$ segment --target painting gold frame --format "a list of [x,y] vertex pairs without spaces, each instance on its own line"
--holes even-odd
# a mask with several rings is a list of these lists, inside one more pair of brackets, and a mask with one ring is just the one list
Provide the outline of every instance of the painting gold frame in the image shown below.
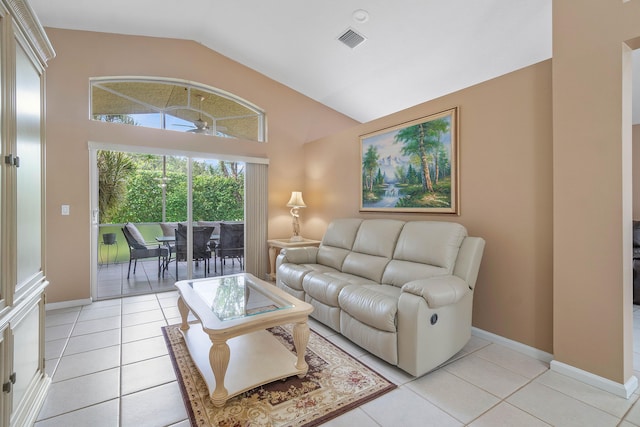
[[407,212],[441,214],[459,214],[459,108],[455,107],[444,111],[360,136],[361,171],[360,178],[360,212]]

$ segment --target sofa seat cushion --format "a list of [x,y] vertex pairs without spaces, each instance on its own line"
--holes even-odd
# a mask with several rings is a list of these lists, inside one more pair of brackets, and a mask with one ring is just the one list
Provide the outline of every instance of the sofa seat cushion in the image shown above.
[[401,293],[401,289],[394,286],[382,285],[352,285],[344,288],[339,295],[339,304],[341,309],[362,323],[383,331],[392,332],[396,332],[397,326],[396,319],[398,300]]
[[287,263],[281,265],[278,270],[278,280],[281,281],[290,288],[295,289],[299,291],[303,291],[302,282],[305,275],[312,271],[309,267],[299,264]]
[[324,304],[334,307],[338,307],[338,294],[347,286],[356,284],[359,285],[374,283],[363,278],[336,271],[328,271],[313,271],[308,273],[303,280],[303,288],[307,295]]

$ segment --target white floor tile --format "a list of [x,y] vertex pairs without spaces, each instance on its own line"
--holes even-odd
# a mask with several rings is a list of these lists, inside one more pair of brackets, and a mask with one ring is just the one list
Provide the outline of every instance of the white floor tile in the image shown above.
[[536,382],[532,382],[507,399],[507,402],[554,426],[573,427],[613,427],[618,424],[619,418],[579,401],[551,388]]
[[45,372],[50,379],[54,376],[56,368],[59,363],[60,359],[56,358],[57,359],[51,359],[45,360]]
[[640,426],[640,401],[636,400],[635,403],[631,409],[628,413],[625,418],[625,420],[636,425]]
[[549,365],[543,362],[498,344],[491,344],[477,351],[474,355],[490,361],[496,364],[528,378],[531,379],[536,377],[549,369]]
[[79,322],[77,322],[72,332],[72,336],[76,336],[81,335],[104,331],[114,329],[119,329],[121,325],[121,317],[119,316],[110,317],[104,318]]
[[145,295],[134,296],[126,297],[122,298],[122,304],[126,304],[139,303],[139,302],[157,300],[157,298],[155,294],[147,294]]
[[121,398],[121,427],[157,427],[171,425],[182,421],[187,418],[187,414],[184,405],[180,396],[180,391],[177,382],[173,382],[161,386],[128,395]]
[[61,325],[47,327],[45,329],[45,341],[50,341],[55,340],[64,339],[68,338],[72,331],[75,324],[65,324]]
[[166,324],[169,325],[173,325],[180,324],[182,320],[181,321],[181,317],[172,317],[170,318],[166,318]]
[[56,382],[67,380],[71,378],[77,377],[106,370],[120,366],[120,345],[79,353],[62,357],[52,380]]
[[415,377],[396,367],[391,365],[375,356],[369,354],[365,354],[359,358],[360,361],[390,381],[397,385],[402,385],[414,380]]
[[122,379],[121,392],[122,396],[132,393],[171,382],[176,381],[174,370],[169,355],[159,357],[143,361],[122,366]]
[[125,327],[158,321],[162,321],[165,320],[162,310],[159,307],[158,309],[122,315],[122,326]]
[[112,329],[106,331],[76,336],[72,336],[69,340],[63,355],[69,355],[98,349],[108,347],[115,346],[120,344],[120,329]]
[[376,422],[360,408],[356,408],[340,416],[326,422],[321,425],[327,427],[378,427],[381,425]]
[[177,306],[173,306],[171,307],[163,307],[162,310],[165,317],[166,318],[173,318],[180,317],[180,314]]
[[380,397],[371,402],[361,406],[362,410],[383,427],[394,427],[398,426],[409,427],[447,427],[462,426],[462,423],[451,416],[428,401],[419,396],[407,388],[399,388]]
[[159,336],[142,340],[140,340],[122,344],[122,363],[123,365],[161,356],[168,354],[166,344],[163,336]]
[[177,302],[178,298],[177,293],[165,293],[169,295],[168,297],[164,297],[164,298],[160,296],[162,294],[158,294],[158,300],[160,305],[163,309],[177,307]]
[[152,300],[143,301],[135,302],[131,302],[123,305],[123,309],[122,314],[129,314],[147,311],[154,310],[158,310],[161,308],[159,303],[156,298]]
[[64,414],[41,421],[35,423],[34,427],[86,427],[90,421],[91,427],[119,427],[119,399],[114,399],[109,401],[91,406],[86,408]]
[[173,299],[177,301],[178,295],[179,295],[177,291],[173,290],[174,291],[170,291],[156,294],[157,297],[160,301],[164,299]]
[[90,304],[83,306],[82,309],[84,311],[98,309],[100,309],[112,306],[121,306],[122,303],[120,298],[114,298],[116,299],[103,300],[99,301],[95,301]]
[[491,344],[491,342],[479,337],[472,335],[470,339],[467,343],[463,348],[462,351],[466,352],[467,353],[471,353],[487,346]]
[[51,384],[45,401],[38,416],[38,420],[41,420],[110,400],[115,399],[119,397],[119,390],[120,368],[113,369],[79,377]]
[[167,322],[163,321],[158,321],[132,326],[122,328],[122,342],[126,343],[142,339],[150,338],[160,336],[162,336],[162,327],[167,325]]
[[62,338],[64,339],[53,340],[45,342],[45,360],[60,358],[68,342],[68,338]]
[[472,354],[446,366],[443,369],[492,394],[503,399],[514,392],[521,387],[528,383],[529,379],[515,373],[484,359]]
[[550,425],[535,417],[507,403],[503,402],[490,410],[471,423],[469,427],[548,427]]
[[486,391],[444,370],[439,370],[430,373],[406,385],[406,387],[416,391],[418,394],[427,399],[439,408],[445,411],[464,423],[468,423],[497,404],[501,400]]
[[99,319],[116,316],[120,316],[121,312],[121,305],[112,305],[99,308],[95,308],[87,310],[82,310],[78,318],[78,321],[83,321]]
[[45,327],[56,326],[66,324],[74,324],[78,317],[80,310],[69,311],[56,313],[47,312],[45,319]]
[[633,395],[630,399],[626,399],[607,392],[553,371],[548,371],[539,377],[536,381],[592,406],[609,413],[619,418],[628,412],[637,399],[637,395]]

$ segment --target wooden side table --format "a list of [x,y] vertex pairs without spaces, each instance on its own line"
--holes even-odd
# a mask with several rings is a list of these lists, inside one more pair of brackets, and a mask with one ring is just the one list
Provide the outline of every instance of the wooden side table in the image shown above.
[[270,270],[269,276],[272,281],[276,280],[275,262],[278,255],[281,249],[285,248],[306,247],[313,246],[317,247],[320,245],[321,241],[303,238],[301,241],[290,241],[290,239],[273,239],[267,241],[269,250]]

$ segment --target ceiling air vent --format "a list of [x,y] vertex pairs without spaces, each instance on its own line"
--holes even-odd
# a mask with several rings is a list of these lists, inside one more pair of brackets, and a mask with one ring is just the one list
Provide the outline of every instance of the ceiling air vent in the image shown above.
[[355,48],[366,40],[366,38],[358,33],[351,29],[347,29],[342,35],[338,37],[339,42],[340,41],[350,48]]

